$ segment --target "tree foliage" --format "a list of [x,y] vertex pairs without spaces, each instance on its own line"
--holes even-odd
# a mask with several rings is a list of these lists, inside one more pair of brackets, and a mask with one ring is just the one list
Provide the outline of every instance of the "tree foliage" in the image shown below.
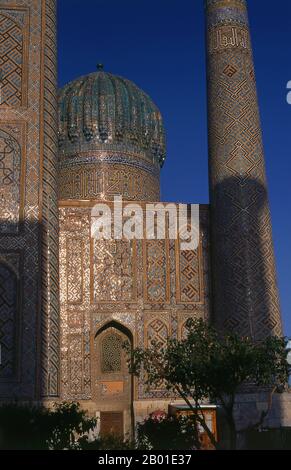
[[80,408],[79,403],[69,402],[65,402],[61,403],[55,403],[53,412],[49,412],[50,437],[49,435],[48,444],[49,448],[56,450],[71,449],[80,449],[80,441],[83,436],[87,436],[89,432],[95,428],[96,424],[96,419],[87,417],[86,413],[87,412]]
[[5,450],[17,449],[18,450],[40,450],[51,449],[53,450],[76,449],[80,448],[80,443],[85,435],[96,426],[96,419],[87,417],[85,411],[81,409],[78,403],[64,402],[55,404],[52,410],[41,406],[24,405],[15,403],[4,404],[0,408],[0,449]]
[[183,416],[179,417],[163,415],[161,417],[157,417],[152,414],[142,422],[137,424],[137,445],[139,449],[158,450],[174,450],[191,449],[195,444],[193,440],[194,428],[195,424],[191,418]]
[[[271,337],[255,343],[251,338],[241,337],[235,334],[219,335],[215,329],[201,320],[189,319],[186,324],[187,334],[185,338],[179,341],[175,339],[169,339],[166,347],[162,348],[159,343],[152,342],[151,347],[147,349],[138,348],[131,351],[129,345],[125,346],[129,355],[129,366],[131,373],[137,376],[143,376],[145,382],[149,388],[159,387],[163,381],[165,387],[184,399],[192,412],[197,424],[201,426],[207,434],[212,444],[218,446],[213,434],[207,425],[202,412],[201,403],[209,399],[221,405],[225,412],[232,436],[232,447],[236,447],[236,438],[237,432],[233,414],[236,397],[243,385],[250,384],[259,387],[269,387],[271,395],[279,387],[284,386],[288,379],[288,366],[286,360],[286,342],[285,338]],[[267,414],[266,410],[257,424],[261,423]],[[195,442],[200,442],[195,435]]]

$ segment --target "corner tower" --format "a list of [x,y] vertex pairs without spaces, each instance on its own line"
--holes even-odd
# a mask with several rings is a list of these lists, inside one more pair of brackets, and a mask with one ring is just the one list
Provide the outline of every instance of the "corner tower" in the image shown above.
[[206,0],[207,42],[209,153],[212,239],[212,256],[214,311],[215,324],[222,330],[230,330],[257,340],[272,334],[282,334],[281,319],[276,279],[272,232],[265,171],[265,166],[252,51],[246,0]]
[[56,80],[56,0],[2,0],[0,7],[1,48],[0,53],[0,156],[0,337],[1,353],[0,376],[0,399],[38,400],[42,397],[58,397],[59,370],[58,247],[57,167],[57,103]]

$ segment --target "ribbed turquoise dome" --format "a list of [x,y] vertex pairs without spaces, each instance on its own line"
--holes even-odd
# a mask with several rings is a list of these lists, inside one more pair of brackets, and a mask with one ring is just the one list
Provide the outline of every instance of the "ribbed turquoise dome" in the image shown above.
[[153,165],[162,166],[165,159],[165,137],[161,114],[151,98],[129,80],[113,75],[102,70],[98,71],[72,81],[61,90],[59,96],[59,136],[60,156],[65,157],[70,154],[77,148],[81,148],[82,152],[100,149],[118,151],[129,150],[142,151],[144,155]]

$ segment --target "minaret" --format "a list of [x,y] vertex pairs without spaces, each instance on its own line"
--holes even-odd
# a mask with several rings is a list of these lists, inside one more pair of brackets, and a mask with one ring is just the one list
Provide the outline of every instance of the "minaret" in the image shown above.
[[1,38],[0,63],[0,344],[1,348],[0,381],[0,400],[13,399],[32,401],[38,400],[42,397],[57,397],[59,393],[59,329],[58,254],[57,136],[56,46],[56,0],[2,0],[0,7]]
[[214,321],[221,331],[232,331],[251,337],[256,340],[275,334],[280,335],[282,331],[280,310],[276,278],[271,224],[257,94],[246,0],[206,0],[207,34],[208,109],[210,192],[212,236],[213,303]]

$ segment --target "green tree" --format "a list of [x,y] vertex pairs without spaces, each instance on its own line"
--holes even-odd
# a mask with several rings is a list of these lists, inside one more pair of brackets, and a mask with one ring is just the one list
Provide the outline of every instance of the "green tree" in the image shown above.
[[191,417],[181,416],[177,417],[173,416],[168,417],[166,414],[160,417],[156,417],[153,413],[151,415],[137,425],[137,445],[139,449],[158,450],[174,450],[191,449],[195,444],[193,440],[193,422]]
[[80,448],[79,442],[82,438],[85,435],[95,428],[97,422],[95,418],[89,418],[84,410],[81,409],[79,403],[71,402],[54,403],[54,410],[49,415],[48,425],[50,430],[50,435],[48,441],[48,445],[50,449],[57,450],[69,449],[71,450]]
[[42,450],[49,449],[53,450],[74,449],[78,449],[82,448],[81,443],[90,430],[93,430],[96,425],[96,419],[87,417],[86,412],[80,408],[79,403],[64,402],[55,404],[52,410],[41,406],[26,405],[18,403],[10,403],[0,406],[0,449],[5,450]]
[[47,448],[47,441],[50,435],[50,429],[47,425],[49,418],[50,411],[41,406],[41,407],[30,405],[24,405],[16,403],[9,403],[0,405],[0,450],[41,450]]
[[128,361],[130,372],[136,376],[143,376],[148,387],[158,386],[163,382],[165,387],[181,397],[186,403],[191,411],[195,425],[193,438],[196,448],[200,448],[198,430],[199,424],[207,434],[212,444],[217,448],[220,447],[209,427],[203,414],[201,405],[203,401],[210,399],[220,404],[224,411],[231,432],[231,448],[235,449],[237,445],[237,430],[234,414],[235,400],[243,385],[250,383],[258,387],[267,387],[270,391],[270,405],[267,410],[263,412],[258,422],[253,425],[254,429],[262,424],[269,411],[273,394],[278,388],[284,386],[288,379],[288,366],[286,360],[286,342],[285,338],[271,337],[259,342],[233,334],[222,336],[212,327],[201,320],[195,320],[189,319],[186,325],[188,334],[180,341],[173,339],[169,339],[166,347],[162,348],[161,344],[153,342],[148,350],[138,348],[131,351],[129,345],[125,345],[129,355]]

